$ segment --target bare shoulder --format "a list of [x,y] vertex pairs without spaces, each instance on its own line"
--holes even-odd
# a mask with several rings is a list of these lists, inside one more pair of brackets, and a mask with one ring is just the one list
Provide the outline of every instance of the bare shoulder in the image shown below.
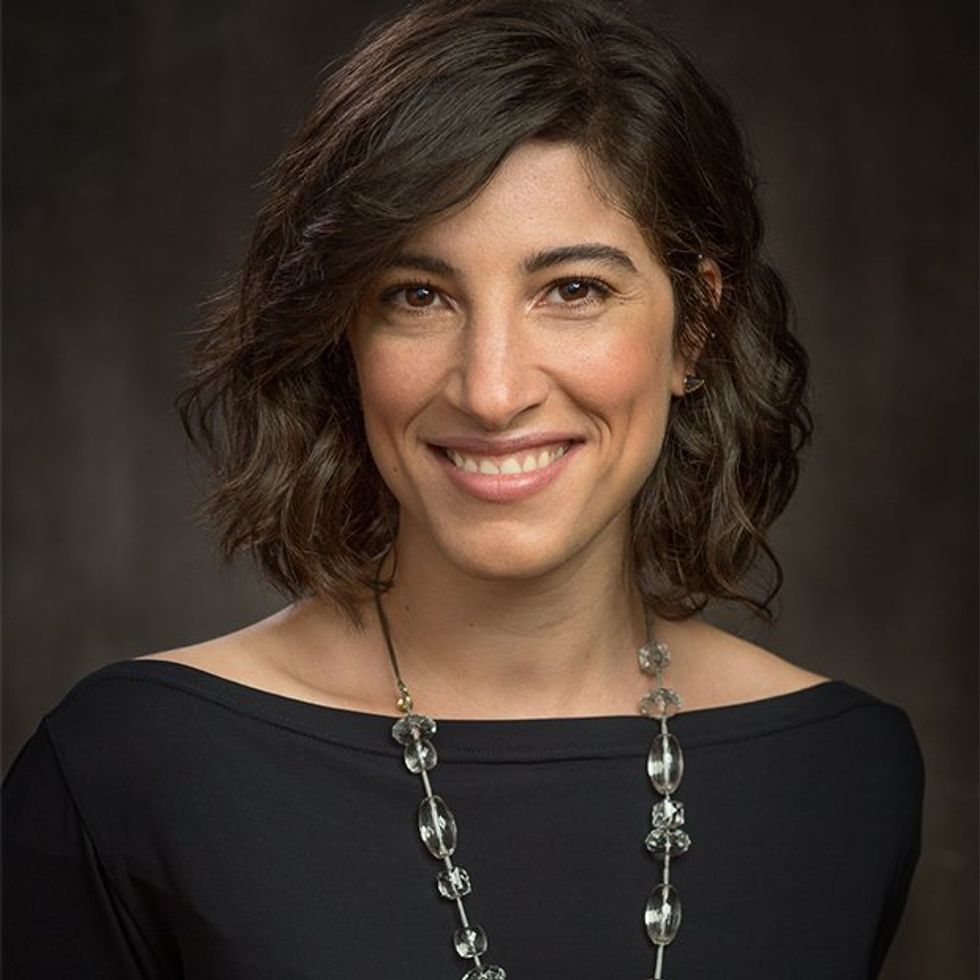
[[[356,669],[359,661],[355,651],[359,636],[341,616],[328,614],[321,608],[301,600],[266,618],[235,631],[191,645],[142,655],[136,660],[163,660],[184,665],[254,688],[318,704],[341,707],[364,707],[357,694],[362,686]],[[347,655],[342,658],[335,654],[342,649]]]
[[274,668],[266,644],[262,642],[263,635],[269,628],[267,621],[261,621],[239,630],[186,646],[150,653],[134,658],[138,660],[161,660],[195,668],[240,683],[269,690]]
[[696,618],[677,623],[660,621],[658,634],[668,645],[674,655],[672,659],[673,681],[679,689],[686,689],[685,703],[689,709],[727,705],[793,693],[829,680],[829,678],[800,666],[754,643]]

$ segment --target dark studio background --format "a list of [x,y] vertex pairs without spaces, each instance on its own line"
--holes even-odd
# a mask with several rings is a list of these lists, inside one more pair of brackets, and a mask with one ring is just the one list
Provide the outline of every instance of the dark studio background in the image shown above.
[[[238,627],[282,605],[246,568],[220,570],[205,534],[192,520],[201,478],[173,410],[185,341],[199,302],[241,255],[261,193],[256,185],[301,117],[323,65],[347,49],[368,20],[399,5],[379,2],[61,2],[12,0],[5,15],[4,267],[6,324],[4,390],[4,767],[46,712],[78,678],[107,662],[192,642]],[[770,632],[724,610],[710,617],[813,670],[862,686],[909,711],[927,759],[924,853],[885,975],[889,980],[965,980],[976,976],[977,657],[976,384],[976,9],[969,0],[933,4],[842,0],[794,5],[772,0],[658,0],[647,9],[734,98],[761,161],[771,254],[788,278],[798,309],[800,334],[812,355],[817,432],[796,498],[773,536],[787,576],[780,622]],[[861,813],[840,813],[842,825],[861,819]]]

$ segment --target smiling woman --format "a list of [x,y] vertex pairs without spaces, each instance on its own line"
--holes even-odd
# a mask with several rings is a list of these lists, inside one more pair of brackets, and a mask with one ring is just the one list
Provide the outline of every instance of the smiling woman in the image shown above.
[[[188,431],[215,465],[209,511],[226,554],[246,550],[291,601],[279,614],[227,636],[110,665],[84,679],[46,719],[7,777],[8,967],[26,976],[173,977],[309,977],[622,978],[672,975],[824,980],[875,976],[895,932],[918,856],[923,772],[917,743],[905,712],[848,683],[816,674],[705,623],[698,614],[712,600],[736,600],[766,618],[782,577],[765,535],[792,495],[811,422],[805,403],[808,358],[791,330],[784,284],[764,258],[753,175],[728,105],[676,45],[617,7],[588,0],[425,0],[371,31],[331,75],[277,168],[242,271],[214,303],[179,404]],[[761,596],[743,583],[764,558],[775,574]],[[457,864],[458,815],[471,872]]]
[[[499,386],[475,375],[500,348],[486,314],[498,296],[500,268],[476,268],[473,260],[516,263],[529,287],[560,271],[565,289],[586,278],[606,303],[578,303],[575,316],[603,313],[594,339],[575,326],[575,358],[584,370],[613,332],[601,325],[653,300],[652,279],[659,276],[661,300],[672,303],[671,344],[713,395],[686,400],[675,370],[661,437],[647,444],[648,471],[629,515],[631,579],[649,609],[677,620],[718,599],[736,600],[765,616],[783,575],[764,534],[792,495],[811,422],[805,403],[807,355],[788,327],[788,304],[781,278],[761,256],[762,226],[740,134],[725,102],[673,43],[623,16],[588,4],[577,13],[549,5],[528,21],[519,6],[417,5],[389,32],[378,26],[324,88],[278,168],[241,277],[218,299],[197,356],[195,380],[180,400],[184,419],[221,474],[209,504],[227,555],[247,548],[284,592],[328,595],[357,624],[381,555],[389,552],[404,509],[366,450],[365,421],[348,339],[368,296],[390,322],[425,324],[426,338],[463,319],[474,362],[457,381],[479,400],[499,397]],[[754,596],[742,583],[762,555],[775,575],[766,595]],[[536,320],[567,319],[572,303],[537,305]],[[606,357],[605,373],[647,363]],[[469,291],[463,304],[450,285]],[[619,292],[599,272],[618,277]]]

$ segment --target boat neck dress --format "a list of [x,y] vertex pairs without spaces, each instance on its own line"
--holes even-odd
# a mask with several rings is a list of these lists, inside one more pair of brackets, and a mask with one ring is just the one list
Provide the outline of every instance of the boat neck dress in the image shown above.
[[[441,863],[429,854],[418,835],[417,814],[424,790],[391,736],[392,717],[323,706],[260,690],[185,665],[159,660],[122,660],[89,673],[44,717],[4,777],[4,964],[6,980],[459,980],[471,965],[453,949],[458,910],[435,887]],[[669,721],[686,757],[684,777],[674,796],[684,804],[691,849],[670,863],[682,907],[680,933],[665,951],[664,976],[670,980],[855,980],[876,976],[898,925],[920,851],[924,772],[919,743],[905,711],[841,679],[745,703],[682,712]],[[439,720],[432,785],[456,816],[459,842],[452,860],[470,873],[467,915],[490,939],[482,963],[502,966],[509,980],[645,980],[652,975],[656,952],[643,927],[643,910],[663,866],[643,845],[657,798],[646,773],[646,753],[659,724],[638,715],[507,720]]]

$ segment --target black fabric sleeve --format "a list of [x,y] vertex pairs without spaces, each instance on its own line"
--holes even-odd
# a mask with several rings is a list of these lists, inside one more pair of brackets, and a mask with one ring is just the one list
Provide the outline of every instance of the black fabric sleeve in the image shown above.
[[914,873],[920,854],[920,844],[916,841],[898,869],[889,899],[880,922],[871,961],[872,966],[870,976],[873,980],[879,976],[887,953],[892,943],[902,917]]
[[105,980],[146,980],[163,976],[148,961],[148,951],[133,920],[109,880],[68,787],[44,721],[16,757],[3,782],[3,974],[6,980],[64,980],[69,977]]
[[921,855],[923,809],[925,785],[924,760],[919,743],[907,714],[903,710],[900,714],[900,734],[896,740],[897,756],[893,766],[896,773],[896,785],[900,787],[896,795],[894,816],[900,826],[904,845],[898,857],[889,890],[879,923],[870,962],[871,966],[869,977],[873,980],[879,976],[903,915],[914,874]]

